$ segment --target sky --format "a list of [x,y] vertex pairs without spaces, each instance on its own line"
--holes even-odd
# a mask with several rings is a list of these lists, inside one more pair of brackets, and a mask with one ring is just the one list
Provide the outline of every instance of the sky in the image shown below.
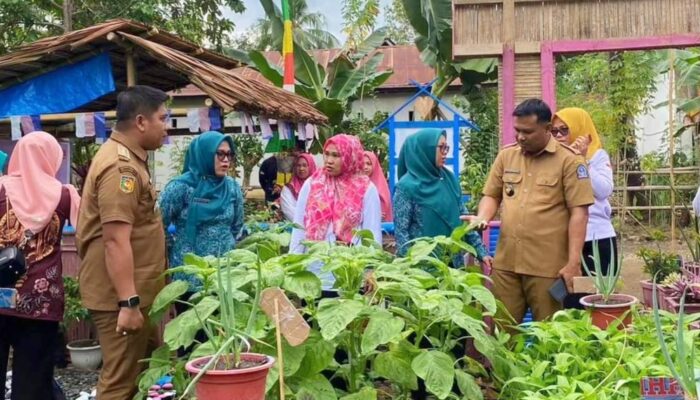
[[[319,12],[326,16],[328,27],[328,31],[335,35],[341,42],[344,42],[345,36],[341,33],[342,27],[342,15],[341,11],[342,5],[342,0],[307,0],[308,7],[311,12]],[[242,14],[236,14],[229,10],[224,11],[226,16],[233,20],[236,25],[236,34],[246,30],[258,20],[264,16],[264,10],[258,0],[243,0],[247,10]],[[386,5],[390,4],[390,0],[380,0],[380,11]],[[377,22],[377,27],[383,26],[383,17],[380,12]],[[280,8],[281,6],[281,0],[274,0]]]

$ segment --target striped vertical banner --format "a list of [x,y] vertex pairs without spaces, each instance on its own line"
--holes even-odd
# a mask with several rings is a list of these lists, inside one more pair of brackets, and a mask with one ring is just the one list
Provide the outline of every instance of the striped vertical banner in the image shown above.
[[294,63],[293,27],[291,12],[289,5],[289,0],[282,0],[282,6],[284,23],[283,42],[283,46],[282,53],[284,61],[284,71],[283,88],[288,91],[295,92]]

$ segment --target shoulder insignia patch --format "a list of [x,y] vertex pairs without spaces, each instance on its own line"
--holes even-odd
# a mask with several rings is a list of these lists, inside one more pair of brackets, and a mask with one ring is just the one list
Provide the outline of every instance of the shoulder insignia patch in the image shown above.
[[583,164],[579,164],[577,168],[577,178],[580,179],[587,179],[589,178],[589,174],[587,169],[585,165]]
[[130,161],[131,157],[129,149],[124,146],[120,144],[117,145],[117,150],[119,159],[126,161]]
[[120,180],[119,189],[123,192],[128,194],[133,193],[133,192],[135,188],[135,177],[127,175],[121,175]]

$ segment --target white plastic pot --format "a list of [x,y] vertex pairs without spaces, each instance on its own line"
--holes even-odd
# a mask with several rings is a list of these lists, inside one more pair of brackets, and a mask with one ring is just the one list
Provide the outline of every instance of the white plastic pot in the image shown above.
[[92,339],[88,339],[86,340],[80,340],[71,342],[66,346],[70,353],[71,363],[76,367],[81,369],[94,370],[98,369],[102,362],[102,357],[101,348],[98,342]]

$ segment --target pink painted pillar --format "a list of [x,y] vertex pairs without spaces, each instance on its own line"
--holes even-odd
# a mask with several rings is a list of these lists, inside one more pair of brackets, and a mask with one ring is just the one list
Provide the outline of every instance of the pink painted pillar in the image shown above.
[[542,98],[550,107],[553,113],[556,112],[556,69],[555,60],[551,43],[543,43],[541,47],[541,74]]
[[515,53],[513,43],[505,43],[503,48],[502,63],[503,107],[503,111],[501,123],[502,129],[502,145],[507,145],[515,142],[515,135],[512,114],[515,108]]

